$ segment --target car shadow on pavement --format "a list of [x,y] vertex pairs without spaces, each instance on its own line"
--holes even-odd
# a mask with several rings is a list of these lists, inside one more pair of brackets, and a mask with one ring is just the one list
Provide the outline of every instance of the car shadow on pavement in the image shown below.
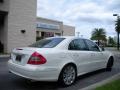
[[84,84],[85,84],[84,79],[92,77],[95,75],[100,74],[98,73],[102,73],[106,70],[104,69],[100,69],[102,70],[99,70],[85,74],[78,77],[75,83],[71,86],[67,87],[64,87],[60,85],[59,86],[57,82],[43,82],[39,81],[31,82],[31,81],[26,79],[20,78],[14,80],[14,89],[16,86],[16,89],[14,90],[19,90],[17,89],[22,90],[75,90],[81,88],[79,87],[81,83],[81,85]]
[[14,84],[16,87],[17,88],[19,88],[14,90],[56,90],[58,86],[56,82],[48,82],[36,81],[34,82],[27,79],[20,79],[16,80]]
[[77,80],[79,80],[93,76],[97,74],[102,73],[106,71],[106,69],[100,69],[98,70],[84,74],[78,77]]

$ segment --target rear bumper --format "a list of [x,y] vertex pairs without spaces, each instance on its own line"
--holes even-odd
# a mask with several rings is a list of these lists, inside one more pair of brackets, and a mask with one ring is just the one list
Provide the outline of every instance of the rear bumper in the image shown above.
[[28,64],[24,65],[24,66],[13,63],[11,59],[10,61],[9,59],[8,64],[9,71],[19,76],[29,79],[40,81],[57,81],[58,79],[59,74],[59,70],[55,68],[52,68],[48,67],[50,68],[46,67],[41,66],[43,65],[39,66],[31,65]]

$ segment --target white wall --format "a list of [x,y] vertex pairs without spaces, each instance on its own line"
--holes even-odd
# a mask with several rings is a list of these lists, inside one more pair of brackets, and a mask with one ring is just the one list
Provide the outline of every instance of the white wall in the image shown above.
[[[26,46],[30,44],[31,44],[36,41],[36,15],[37,1],[35,0],[10,0],[10,4],[8,18],[8,31],[7,35],[8,33],[7,37],[8,36],[7,40],[8,38],[7,43],[7,52],[11,52],[11,51],[13,48]],[[21,31],[22,29],[26,30],[26,33],[22,34]]]
[[75,27],[66,25],[64,25],[63,28],[63,36],[75,36]]

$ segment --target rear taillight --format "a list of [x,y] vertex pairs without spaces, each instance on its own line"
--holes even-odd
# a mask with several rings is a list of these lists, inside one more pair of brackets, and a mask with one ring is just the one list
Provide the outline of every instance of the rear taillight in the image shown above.
[[46,59],[40,54],[36,52],[34,52],[29,59],[27,64],[37,65],[44,64],[46,63]]

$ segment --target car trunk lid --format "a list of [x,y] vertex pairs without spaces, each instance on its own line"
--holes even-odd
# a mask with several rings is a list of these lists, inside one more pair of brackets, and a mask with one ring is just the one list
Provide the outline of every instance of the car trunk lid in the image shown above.
[[12,61],[17,64],[22,65],[28,64],[27,63],[32,54],[36,51],[37,51],[38,48],[25,47],[23,48],[16,48],[12,51],[11,56]]

